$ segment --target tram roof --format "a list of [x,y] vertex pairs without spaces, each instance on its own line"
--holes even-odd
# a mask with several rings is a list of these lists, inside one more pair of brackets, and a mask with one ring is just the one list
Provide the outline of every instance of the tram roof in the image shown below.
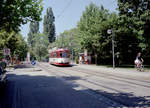
[[56,49],[51,49],[50,48],[49,53],[51,52],[62,51],[70,51],[66,48],[60,48]]
[[67,51],[69,50],[65,48],[61,48],[61,49],[54,50],[57,51]]

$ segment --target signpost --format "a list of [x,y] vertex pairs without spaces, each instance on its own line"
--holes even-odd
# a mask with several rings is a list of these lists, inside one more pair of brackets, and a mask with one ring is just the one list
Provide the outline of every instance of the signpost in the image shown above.
[[88,53],[87,49],[84,49],[84,58],[86,63],[88,63]]
[[4,62],[7,62],[9,66],[10,60],[10,49],[8,48],[4,48],[3,51],[4,58],[6,61]]
[[72,50],[72,64],[73,62],[73,51],[72,42],[72,40],[69,44]]
[[27,62],[30,63],[30,52],[28,52],[27,55]]
[[113,69],[115,69],[115,60],[114,47],[114,33],[112,29],[108,29],[107,32],[108,34],[112,34],[112,50],[113,62]]

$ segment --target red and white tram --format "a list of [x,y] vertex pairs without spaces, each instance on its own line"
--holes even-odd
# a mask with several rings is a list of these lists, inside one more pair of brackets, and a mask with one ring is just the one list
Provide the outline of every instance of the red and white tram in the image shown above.
[[60,49],[55,49],[49,50],[50,55],[49,58],[49,63],[55,65],[64,66],[68,66],[70,62],[70,58],[69,51],[70,50],[62,48]]

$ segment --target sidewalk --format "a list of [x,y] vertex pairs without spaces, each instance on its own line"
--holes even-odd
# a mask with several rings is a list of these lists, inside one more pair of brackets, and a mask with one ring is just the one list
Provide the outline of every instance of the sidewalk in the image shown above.
[[74,64],[76,65],[80,68],[86,69],[90,71],[91,70],[98,72],[105,72],[113,74],[119,74],[129,76],[137,76],[146,77],[150,77],[150,71],[147,70],[143,72],[137,71],[134,67],[133,69],[131,68],[117,68],[113,69],[112,67],[100,66],[93,65],[79,64]]

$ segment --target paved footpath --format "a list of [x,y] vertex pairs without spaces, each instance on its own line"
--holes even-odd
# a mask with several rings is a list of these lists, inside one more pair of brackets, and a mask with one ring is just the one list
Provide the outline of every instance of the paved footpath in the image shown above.
[[89,65],[75,64],[72,65],[76,65],[76,66],[81,68],[82,69],[88,69],[90,72],[90,70],[93,71],[93,70],[98,71],[110,73],[123,75],[130,76],[145,77],[150,78],[150,70],[147,70],[143,72],[138,71],[134,68],[116,68],[114,69],[110,67],[103,66]]
[[27,68],[19,68],[14,70],[10,70],[8,73],[8,81],[7,94],[9,94],[7,100],[6,104],[10,104],[2,107],[5,108],[102,108],[115,107],[115,104],[118,108],[123,106],[114,102],[108,103],[107,100],[100,100],[89,93],[87,89],[78,90],[74,89],[77,85],[70,84],[68,83],[64,80],[55,76],[55,75],[49,73],[44,71],[39,68],[36,67],[32,68],[33,67]]

